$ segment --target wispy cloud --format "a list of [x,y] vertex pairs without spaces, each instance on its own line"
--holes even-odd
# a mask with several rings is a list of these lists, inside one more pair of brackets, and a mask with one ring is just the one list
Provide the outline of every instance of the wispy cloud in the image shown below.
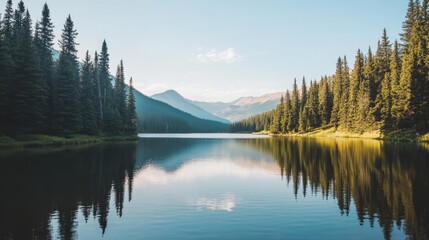
[[213,49],[209,51],[204,53],[200,53],[196,55],[196,59],[201,62],[207,63],[208,62],[214,62],[231,63],[235,63],[241,61],[242,58],[237,52],[234,48],[229,48],[223,51],[218,51],[215,49]]

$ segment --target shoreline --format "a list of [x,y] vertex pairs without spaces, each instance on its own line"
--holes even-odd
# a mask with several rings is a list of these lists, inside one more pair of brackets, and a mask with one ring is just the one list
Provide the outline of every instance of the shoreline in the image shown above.
[[347,139],[345,138],[354,139],[358,139],[379,140],[389,142],[401,142],[408,143],[412,142],[421,143],[429,143],[429,133],[423,135],[419,135],[415,132],[410,130],[400,130],[389,133],[384,135],[380,131],[376,131],[360,133],[355,133],[338,131],[332,127],[331,128],[319,129],[315,129],[309,132],[303,133],[275,134],[269,131],[254,132],[251,134],[263,135],[267,135],[275,137],[294,137],[317,138],[330,138]]
[[73,145],[82,145],[94,143],[110,142],[121,141],[133,141],[138,140],[138,136],[136,135],[105,136],[101,136],[81,135],[77,134],[64,136],[60,136],[40,134],[34,134],[32,135],[25,135],[14,138],[9,137],[5,136],[0,136],[0,149],[11,148],[39,147],[53,146],[55,147]]

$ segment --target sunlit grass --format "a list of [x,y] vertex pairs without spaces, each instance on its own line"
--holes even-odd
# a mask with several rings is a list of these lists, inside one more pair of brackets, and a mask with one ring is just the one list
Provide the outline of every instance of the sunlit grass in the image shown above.
[[282,136],[313,137],[336,138],[353,138],[372,139],[376,139],[389,141],[396,142],[429,142],[429,133],[421,136],[414,130],[400,130],[385,134],[378,130],[376,130],[360,133],[356,133],[344,131],[339,130],[331,126],[317,128],[305,133],[278,134],[273,134],[267,131],[258,132],[257,134],[266,134],[274,136]]
[[419,136],[419,141],[425,142],[429,142],[429,133],[424,135],[423,134],[420,138]]

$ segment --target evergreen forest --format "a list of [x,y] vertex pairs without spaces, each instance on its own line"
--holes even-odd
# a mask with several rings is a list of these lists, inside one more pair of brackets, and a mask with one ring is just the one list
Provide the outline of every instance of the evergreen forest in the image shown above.
[[403,31],[400,35],[400,40],[393,41],[389,39],[385,29],[374,52],[370,47],[365,54],[361,49],[357,51],[352,69],[350,69],[347,57],[338,57],[335,74],[331,76],[324,76],[318,81],[307,82],[303,77],[301,84],[295,79],[292,90],[288,90],[281,99],[280,103],[275,110],[233,124],[230,129],[234,132],[257,131],[268,131],[275,134],[286,133],[303,133],[312,131],[316,129],[332,127],[338,131],[354,133],[361,133],[377,131],[384,134],[405,130],[409,130],[420,134],[429,133],[429,1],[410,0],[406,14],[406,19],[403,23]]
[[136,106],[133,87],[131,78],[128,87],[125,82],[124,65],[122,61],[118,65],[115,78],[111,77],[109,66],[109,55],[106,40],[102,44],[100,53],[96,52],[91,55],[87,50],[85,59],[79,61],[77,54],[77,38],[78,34],[70,15],[66,18],[59,41],[59,56],[54,59],[54,26],[51,20],[50,11],[47,4],[43,6],[42,17],[33,24],[30,14],[21,0],[14,10],[12,0],[8,0],[5,11],[0,18],[0,118],[2,122],[0,126],[0,135],[15,136],[30,134],[66,135],[73,134],[100,135],[135,135],[137,130],[137,121]]

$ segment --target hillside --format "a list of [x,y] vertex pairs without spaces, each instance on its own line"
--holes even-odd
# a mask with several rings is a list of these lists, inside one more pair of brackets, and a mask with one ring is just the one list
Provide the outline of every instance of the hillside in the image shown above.
[[209,133],[212,132],[227,132],[229,127],[228,124],[198,118],[175,108],[165,103],[146,96],[138,91],[135,91],[138,121],[138,132],[147,133],[174,133],[203,132]]

